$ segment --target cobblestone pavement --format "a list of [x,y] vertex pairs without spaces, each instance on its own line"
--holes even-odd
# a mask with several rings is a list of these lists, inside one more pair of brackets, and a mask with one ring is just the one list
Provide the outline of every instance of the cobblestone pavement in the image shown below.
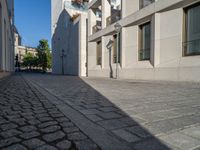
[[25,81],[19,74],[14,76],[8,77],[0,80],[0,150],[33,150],[31,149],[39,150],[68,150],[66,149],[74,150],[78,149],[82,150],[86,150],[91,149],[98,150],[100,149],[93,141],[89,139],[87,135],[80,131],[80,129],[73,123],[60,111],[36,89]]
[[[199,150],[200,148],[200,83],[168,82],[137,81],[129,80],[123,80],[119,81],[106,79],[94,78],[83,78],[62,76],[40,75],[28,75],[24,75],[25,78],[58,98],[64,107],[59,110],[65,110],[65,114],[69,116],[83,131],[86,134],[101,146],[102,142],[107,142],[99,140],[99,135],[105,140],[109,134],[114,139],[119,139],[121,143],[127,145],[130,149],[145,150],[167,150],[171,149],[176,150]],[[72,112],[67,112],[68,106],[77,112],[77,115],[72,115]],[[100,131],[107,133],[101,136],[101,132],[95,129],[99,128],[104,129]],[[76,119],[79,116],[83,116],[80,120]],[[85,121],[86,127],[81,123]],[[90,129],[94,129],[91,132]],[[88,131],[86,126],[88,126]]]

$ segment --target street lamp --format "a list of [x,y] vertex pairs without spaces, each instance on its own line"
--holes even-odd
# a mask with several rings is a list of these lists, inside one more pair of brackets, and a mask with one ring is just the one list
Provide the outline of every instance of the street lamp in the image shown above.
[[117,52],[116,56],[117,54],[116,59],[116,78],[117,80],[119,76],[118,73],[118,68],[119,60],[118,56],[119,50],[119,37],[122,27],[119,23],[117,23],[114,25],[115,31],[117,34]]
[[62,49],[61,57],[61,61],[62,65],[61,63],[62,67],[62,75],[64,75],[64,57],[66,57],[66,55],[64,51],[64,49]]

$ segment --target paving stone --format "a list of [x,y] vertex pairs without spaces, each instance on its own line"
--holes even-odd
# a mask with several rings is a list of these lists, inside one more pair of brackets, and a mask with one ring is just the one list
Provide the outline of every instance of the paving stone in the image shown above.
[[47,133],[54,132],[60,129],[61,129],[61,127],[57,125],[52,125],[54,126],[50,126],[42,129],[40,130],[44,133]]
[[8,122],[8,121],[4,119],[0,119],[0,125],[3,124],[9,123]]
[[47,113],[47,111],[45,110],[34,110],[36,111],[32,111],[37,115],[41,115],[39,114]]
[[58,124],[58,122],[56,121],[48,121],[50,122],[46,122],[38,125],[39,128],[44,128],[49,126]]
[[99,108],[99,105],[95,104],[88,104],[83,106],[88,109],[92,109]]
[[51,121],[54,119],[50,117],[42,117],[44,118],[40,118],[38,119],[42,122]]
[[0,128],[3,130],[13,129],[18,127],[18,125],[11,123],[7,124],[0,125],[2,126]]
[[17,145],[13,145],[6,148],[1,149],[3,150],[29,150],[27,148],[19,144],[15,144]]
[[200,150],[200,146],[194,149],[192,150]]
[[37,114],[36,117],[41,118],[45,117],[49,117],[49,114],[45,113],[41,114]]
[[131,127],[125,129],[132,133],[142,138],[146,138],[151,136],[151,134],[145,129],[139,126],[135,126]]
[[33,139],[31,139],[23,142],[24,146],[25,145],[30,149],[34,149],[38,147],[40,147],[45,144],[45,142],[35,138]]
[[74,124],[71,122],[64,122],[60,124],[63,128],[74,127]]
[[8,118],[10,120],[16,119],[20,119],[20,117],[22,116],[18,115],[14,114],[16,115],[7,115],[6,118]]
[[114,119],[116,120],[106,120],[98,122],[98,124],[106,129],[108,129],[112,130],[121,128],[126,127],[128,126],[124,123],[123,122],[119,122],[121,121]]
[[41,134],[39,132],[33,131],[32,132],[28,132],[20,135],[20,137],[24,139],[28,139],[39,136]]
[[190,149],[194,149],[200,146],[200,144],[199,140],[196,139],[189,136],[185,135],[181,133],[175,132],[177,133],[172,133],[172,134],[161,137],[161,139],[165,141],[167,143],[171,145],[173,145],[181,149],[185,150],[185,149],[189,150]]
[[86,115],[98,114],[101,113],[99,110],[95,109],[87,109],[83,110],[80,110],[80,112]]
[[8,146],[12,144],[17,143],[21,141],[20,139],[15,137],[10,137],[12,138],[4,139],[0,140],[0,148],[6,146]]
[[72,145],[70,141],[66,140],[59,142],[55,145],[61,150],[68,150],[71,146]]
[[56,118],[59,117],[63,117],[64,115],[60,113],[55,113],[57,114],[51,114],[51,116]]
[[57,148],[49,145],[44,145],[40,147],[34,150],[59,150]]
[[20,130],[24,132],[28,132],[37,130],[37,128],[33,126],[29,125],[27,126],[21,127]]
[[138,125],[137,121],[130,117],[124,117],[119,120],[125,123],[129,126],[134,126]]
[[61,131],[57,131],[57,132],[44,135],[43,138],[44,140],[48,142],[52,142],[59,139],[61,139],[66,135]]
[[76,127],[66,127],[68,128],[63,128],[64,132],[68,134],[69,133],[71,133],[79,131],[80,130]]
[[109,112],[107,113],[103,113],[97,114],[100,116],[105,119],[112,119],[121,118],[122,116],[114,112]]
[[149,140],[145,140],[138,143],[134,145],[134,149],[137,150],[171,150],[171,148],[170,148],[157,139],[147,139]]
[[140,140],[140,138],[139,137],[135,135],[130,133],[131,132],[128,132],[124,129],[120,129],[118,130],[114,130],[113,133],[120,137],[128,142],[136,142]]
[[118,108],[112,107],[100,107],[102,108],[97,108],[100,110],[104,112],[111,112],[119,110]]
[[12,130],[8,130],[0,133],[1,136],[5,138],[7,138],[21,134],[22,132],[19,131],[15,129],[10,129]]
[[64,122],[66,122],[71,121],[65,117],[59,117],[61,118],[56,118],[57,121],[61,123]]
[[28,121],[31,125],[36,125],[42,123],[38,120],[35,119]]
[[103,119],[96,115],[86,115],[89,119],[95,122],[103,120]]
[[89,140],[87,139],[88,140],[84,140],[75,142],[76,146],[77,149],[80,150],[100,150],[100,148],[95,144]]
[[83,140],[88,138],[86,136],[80,132],[74,132],[76,133],[72,133],[68,134],[68,136],[69,140],[73,140],[74,141],[79,140]]
[[181,132],[189,136],[196,138],[200,140],[200,126],[196,127],[192,127],[187,129],[185,129],[182,131]]

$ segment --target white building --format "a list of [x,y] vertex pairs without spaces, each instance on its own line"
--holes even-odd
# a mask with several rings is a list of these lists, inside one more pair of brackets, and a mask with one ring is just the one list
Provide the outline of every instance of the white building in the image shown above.
[[52,71],[55,74],[62,74],[82,76],[86,76],[87,72],[86,69],[86,62],[87,34],[87,2],[81,2],[80,4],[75,1],[69,0],[51,0],[51,4],[52,10],[51,8],[52,20],[52,52],[53,56]]
[[1,0],[0,3],[0,72],[10,72],[14,71],[14,31],[13,33],[14,25],[14,1],[12,0]]
[[[89,4],[88,25],[88,42],[88,75],[97,77],[116,77],[118,73],[119,78],[141,79],[160,80],[189,81],[200,81],[200,0],[121,0],[120,3],[115,2],[118,7],[113,7],[113,2],[116,0],[91,0]],[[119,42],[117,42],[118,36],[116,36],[115,27],[113,26],[118,22],[122,27],[119,38]],[[116,50],[119,45],[119,51]],[[119,66],[117,67],[117,62],[119,62]],[[119,59],[117,60],[117,53]]]

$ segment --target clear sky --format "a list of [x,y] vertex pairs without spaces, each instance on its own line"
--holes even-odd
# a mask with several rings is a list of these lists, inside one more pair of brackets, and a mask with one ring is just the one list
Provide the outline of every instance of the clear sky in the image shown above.
[[19,32],[22,37],[22,41],[23,45],[34,47],[36,47],[38,45],[38,41],[41,39],[46,39],[50,42],[49,43],[51,47],[50,41],[51,35],[51,10],[50,6],[51,0],[14,0],[15,2],[15,24]]

